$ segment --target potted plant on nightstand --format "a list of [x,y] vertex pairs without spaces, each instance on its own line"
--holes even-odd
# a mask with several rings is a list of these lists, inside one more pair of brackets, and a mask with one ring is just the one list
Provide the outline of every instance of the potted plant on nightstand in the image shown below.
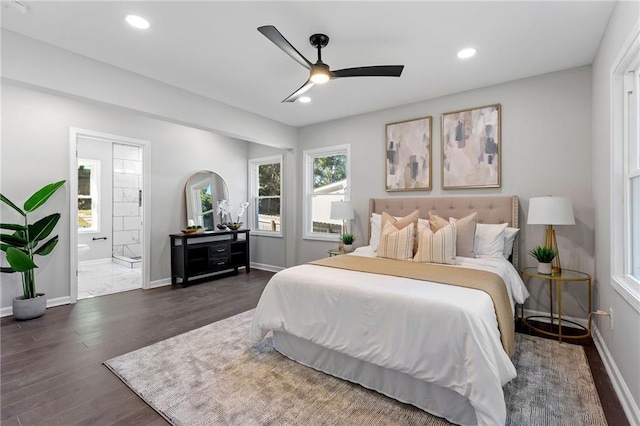
[[0,248],[6,255],[6,259],[10,267],[1,267],[1,272],[10,273],[22,273],[23,295],[13,299],[13,314],[15,319],[24,320],[40,317],[46,310],[46,296],[42,293],[36,293],[35,284],[35,270],[37,266],[34,262],[34,255],[44,256],[49,255],[58,243],[57,235],[43,242],[50,235],[60,218],[60,213],[51,214],[29,225],[27,214],[34,211],[46,202],[66,181],[62,180],[45,186],[32,195],[24,204],[22,209],[15,204],[2,194],[0,194],[0,200],[20,214],[24,218],[24,223],[1,223],[0,228],[13,232],[0,234]]
[[535,248],[529,251],[529,254],[534,257],[538,261],[538,265],[537,269],[538,273],[548,275],[552,275],[552,270],[551,263],[556,256],[557,256],[557,252],[552,248],[548,247],[536,246]]
[[355,240],[355,235],[350,233],[346,233],[341,236],[341,240],[343,244],[344,250],[344,252],[348,253],[353,251],[353,244]]

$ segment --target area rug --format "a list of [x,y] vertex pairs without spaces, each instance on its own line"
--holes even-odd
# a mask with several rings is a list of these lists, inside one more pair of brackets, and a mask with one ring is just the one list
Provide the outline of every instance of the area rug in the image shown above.
[[[170,423],[177,425],[401,425],[450,425],[447,421],[354,384],[333,377],[301,365],[281,355],[274,349],[270,337],[255,347],[249,347],[247,338],[254,311],[249,311],[106,361],[105,365]],[[582,425],[607,425],[584,352],[580,347],[525,335],[517,334],[517,353],[514,360],[519,376],[504,387],[508,416],[507,424],[515,426]]]

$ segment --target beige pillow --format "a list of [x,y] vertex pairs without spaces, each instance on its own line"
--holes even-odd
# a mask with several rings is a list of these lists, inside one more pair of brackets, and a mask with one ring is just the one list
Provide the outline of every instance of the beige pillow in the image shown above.
[[398,229],[392,222],[387,222],[381,232],[380,243],[376,254],[379,257],[401,260],[411,260],[413,256],[413,248],[415,240],[414,235],[414,226],[412,222],[401,229]]
[[456,223],[451,223],[439,229],[436,233],[432,232],[429,226],[421,225],[418,226],[418,234],[417,238],[419,243],[418,250],[413,260],[416,262],[425,263],[456,264]]
[[432,232],[436,232],[437,231],[443,227],[449,224],[449,221],[429,211],[428,213],[429,217],[429,222]]
[[[413,226],[413,235],[416,236],[416,227],[419,217],[419,212],[420,211],[416,210],[405,217],[398,218],[394,217],[389,214],[385,212],[382,213],[381,222],[381,229],[384,229],[386,223],[392,223],[396,228],[401,229],[410,224],[414,225]],[[413,247],[413,253],[417,252],[418,243],[415,239]]]
[[474,258],[474,240],[476,231],[477,219],[477,211],[461,219],[450,218],[449,221],[429,212],[429,223],[432,231],[435,232],[451,222],[455,222],[456,226],[456,252],[457,256]]

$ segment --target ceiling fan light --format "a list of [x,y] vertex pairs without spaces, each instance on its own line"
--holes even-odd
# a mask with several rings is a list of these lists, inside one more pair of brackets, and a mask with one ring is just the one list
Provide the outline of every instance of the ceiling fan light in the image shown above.
[[313,72],[310,77],[310,79],[313,83],[317,84],[321,84],[325,83],[330,80],[330,76],[326,73],[321,71],[319,72]]
[[309,103],[311,100],[311,98],[307,96],[303,96],[299,98],[299,102],[304,103]]

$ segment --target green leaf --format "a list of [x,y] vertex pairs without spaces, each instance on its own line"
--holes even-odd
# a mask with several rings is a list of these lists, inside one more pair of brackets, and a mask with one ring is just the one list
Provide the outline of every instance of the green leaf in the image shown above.
[[13,269],[17,272],[26,272],[38,267],[29,256],[29,255],[18,249],[13,247],[9,247],[6,252],[6,257],[8,262]]
[[33,253],[41,256],[45,256],[47,255],[54,249],[58,242],[58,236],[56,235],[45,243]]
[[55,213],[39,220],[35,223],[33,225],[29,225],[29,238],[32,248],[40,241],[48,237],[53,230],[61,216],[59,213]]
[[26,229],[24,225],[16,224],[10,224],[0,223],[0,228],[5,229],[17,231],[22,231]]
[[0,241],[10,245],[10,246],[17,247],[25,247],[28,243],[25,239],[14,234],[12,235],[4,234],[0,234]]
[[13,273],[17,272],[10,267],[0,267],[0,272],[5,273]]
[[2,244],[4,243],[0,244],[0,250],[6,252],[6,249],[11,246],[7,244]]
[[26,213],[23,211],[13,203],[6,197],[2,194],[0,194],[0,201],[1,201],[5,203],[11,207],[24,217],[26,217]]
[[32,195],[24,204],[24,210],[27,212],[31,212],[35,210],[47,201],[47,200],[67,181],[63,180],[58,182],[52,183],[45,186]]

